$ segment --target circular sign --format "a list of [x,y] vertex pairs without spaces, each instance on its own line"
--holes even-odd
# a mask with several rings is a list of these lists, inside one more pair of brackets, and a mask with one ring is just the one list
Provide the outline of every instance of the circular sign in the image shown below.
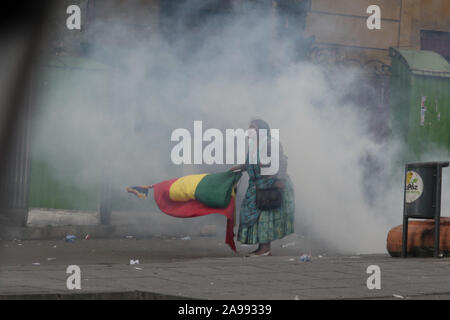
[[417,200],[422,195],[423,191],[423,181],[421,177],[417,172],[413,171],[409,171],[407,172],[406,181],[406,198],[405,196],[406,203],[411,203]]

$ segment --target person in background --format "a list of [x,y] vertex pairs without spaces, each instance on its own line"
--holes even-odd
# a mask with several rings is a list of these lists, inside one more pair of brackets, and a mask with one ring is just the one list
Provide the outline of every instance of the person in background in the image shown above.
[[[260,157],[259,130],[263,129],[267,129],[267,151],[269,156],[272,142],[280,143],[270,136],[270,129],[268,124],[263,120],[258,119],[251,121],[249,129],[254,129],[257,133],[257,140],[256,147],[249,151],[246,158],[246,163],[241,165],[236,166],[230,169],[231,171],[240,170],[247,172],[249,176],[248,187],[240,209],[240,222],[237,240],[243,244],[258,244],[256,250],[251,253],[250,256],[271,256],[271,242],[282,238],[294,232],[294,214],[295,210],[294,191],[292,183],[287,173],[287,158],[284,154],[281,144],[279,144],[279,170],[277,174],[273,175],[261,175],[261,167],[270,166],[270,164],[264,165],[260,163]],[[276,187],[281,192],[281,205],[275,208],[267,209],[260,209],[257,203],[257,189],[264,189]],[[251,152],[256,152],[256,164],[252,164],[249,158]]]

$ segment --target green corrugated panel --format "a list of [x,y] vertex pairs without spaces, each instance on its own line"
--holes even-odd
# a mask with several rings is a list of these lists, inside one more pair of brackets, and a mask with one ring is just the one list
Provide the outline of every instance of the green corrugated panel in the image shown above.
[[[50,127],[42,135],[34,134],[31,143],[31,164],[29,202],[30,207],[96,211],[99,203],[99,185],[91,181],[84,181],[81,177],[82,167],[73,157],[74,150],[69,150],[72,146],[68,143],[59,143],[53,146],[51,136],[59,132],[52,132]],[[79,103],[88,103],[90,99],[106,102],[108,83],[107,68],[101,64],[84,58],[65,56],[57,56],[39,63],[42,71],[42,75],[35,84],[35,91],[39,95],[35,97],[36,105],[36,120],[41,116],[46,116],[54,110],[63,110],[70,107],[69,101],[75,97]],[[64,123],[72,121],[67,117],[62,116],[57,120]],[[96,84],[87,88],[84,82]],[[35,127],[35,134],[41,128]]]
[[[435,156],[442,156],[442,150],[448,157],[450,145],[450,64],[438,54],[430,51],[421,51],[403,50],[391,48],[390,54],[392,58],[391,93],[391,124],[394,139],[401,137],[406,144],[406,150],[402,151],[401,161],[414,161],[423,160]],[[422,117],[422,100],[426,109]]]
[[[391,79],[390,83],[391,87],[390,94],[390,102],[391,114],[390,118],[391,122],[390,125],[392,130],[391,139],[397,141],[401,141],[402,145],[406,145],[407,137],[407,131],[410,111],[409,104],[411,92],[411,79],[408,75],[407,67],[403,64],[398,62],[398,57],[392,57],[391,74]],[[396,157],[400,165],[403,161],[402,157],[408,150],[395,150],[400,153]]]

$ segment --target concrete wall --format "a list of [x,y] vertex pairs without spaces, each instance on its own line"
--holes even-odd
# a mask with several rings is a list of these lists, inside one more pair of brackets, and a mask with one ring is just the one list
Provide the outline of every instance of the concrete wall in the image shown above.
[[[112,41],[118,33],[126,33],[133,34],[133,37],[139,37],[146,38],[158,33],[159,27],[159,0],[59,0],[54,2],[54,6],[47,22],[45,31],[46,39],[41,47],[41,51],[47,54],[63,52],[71,54],[78,55],[82,53],[80,44],[84,42],[100,45],[102,41]],[[68,30],[66,26],[66,21],[69,15],[66,12],[68,5],[78,5],[81,10],[81,30]],[[127,37],[116,37],[118,41],[122,40]]]
[[[420,49],[420,30],[432,30],[450,32],[450,0],[311,0],[311,10],[306,19],[305,36],[315,35],[317,47],[331,47],[338,48],[341,56],[365,61],[376,59],[389,64],[388,50],[390,46],[405,48]],[[79,53],[81,42],[98,43],[105,40],[110,41],[114,38],[114,32],[129,32],[134,38],[139,37],[145,38],[160,32],[160,0],[58,0],[48,24],[47,37],[48,45],[44,47],[46,51],[66,51],[72,53]],[[67,18],[66,7],[72,4],[76,4],[80,6],[82,14],[82,31],[67,30],[64,23]],[[367,7],[373,4],[380,6],[382,19],[382,30],[368,30],[366,26],[367,14]]]
[[[420,49],[420,30],[432,30],[450,32],[450,1],[446,0],[342,0],[338,1],[332,0],[312,0],[310,13],[307,18],[305,30],[306,35],[315,35],[317,46],[338,48],[339,55],[349,59],[358,59],[362,61],[367,61],[371,59],[377,59],[389,64],[388,50],[390,46],[403,48]],[[373,4],[378,5],[381,9],[382,26],[381,30],[369,30],[366,26],[366,22],[369,15],[366,11],[368,6]]]
[[131,40],[147,40],[159,32],[159,0],[129,0],[125,1],[115,0],[97,0],[91,10],[92,14],[90,18],[92,23],[88,31],[90,37],[89,41],[97,44],[102,41],[117,39],[117,41],[121,41],[120,46],[124,45],[123,41],[128,38]]

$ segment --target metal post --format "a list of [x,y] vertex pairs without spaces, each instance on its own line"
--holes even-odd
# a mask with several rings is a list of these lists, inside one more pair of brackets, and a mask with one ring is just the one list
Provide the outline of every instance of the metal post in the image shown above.
[[403,220],[403,224],[402,243],[402,255],[401,253],[402,258],[406,258],[407,256],[407,249],[408,231],[408,218],[405,214]]
[[108,187],[103,187],[105,188],[102,193],[100,203],[99,211],[100,219],[100,223],[103,225],[108,225],[110,224],[111,216],[111,198],[110,191]]
[[111,213],[112,209],[111,200],[111,177],[108,170],[104,170],[103,178],[101,187],[100,198],[99,212],[100,218],[100,223],[103,225],[109,225],[111,221]]
[[403,259],[407,257],[407,250],[408,230],[408,217],[406,211],[406,182],[408,169],[408,165],[406,163],[405,167],[405,171],[404,178],[405,176],[404,185],[404,197],[403,204],[404,202],[403,221],[402,242],[402,251],[401,255]]
[[434,246],[435,244],[434,253],[434,257],[437,258],[439,257],[440,237],[440,221],[441,199],[441,189],[442,169],[441,164],[438,164],[436,170],[436,195],[435,216],[434,218],[435,222],[435,231]]

